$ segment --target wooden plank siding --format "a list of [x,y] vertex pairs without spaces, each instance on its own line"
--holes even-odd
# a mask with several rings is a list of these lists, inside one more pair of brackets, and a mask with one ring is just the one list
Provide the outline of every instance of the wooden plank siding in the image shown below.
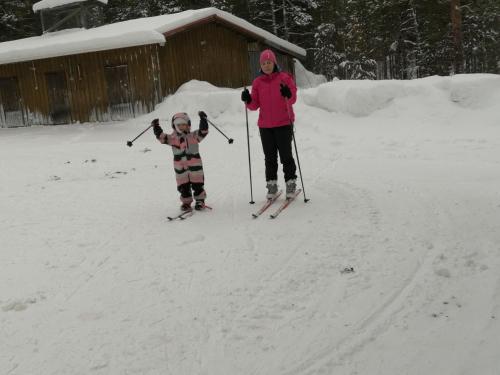
[[248,41],[246,37],[215,22],[199,25],[182,32],[167,37],[167,42],[160,50],[160,55],[162,79],[162,91],[165,96],[174,92],[182,84],[192,79],[206,81],[220,87],[242,87],[250,82],[250,72],[247,48]]
[[64,74],[66,79],[70,108],[70,119],[71,123],[78,122],[111,121],[110,101],[105,76],[105,68],[120,65],[127,65],[129,74],[130,92],[134,115],[147,113],[153,110],[155,105],[162,100],[158,55],[159,45],[146,45],[136,47],[59,57],[5,65],[0,65],[0,78],[17,77],[20,93],[25,114],[25,125],[32,125],[53,124],[50,114],[50,106],[49,89],[47,85],[47,74],[60,72]]

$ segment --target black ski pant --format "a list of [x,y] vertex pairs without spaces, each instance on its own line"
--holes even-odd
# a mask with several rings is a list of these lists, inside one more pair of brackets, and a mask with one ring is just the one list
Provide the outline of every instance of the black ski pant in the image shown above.
[[201,200],[205,198],[206,194],[204,188],[204,183],[196,183],[188,182],[177,186],[177,190],[181,193],[181,200],[186,203],[191,201],[194,194],[195,200]]
[[296,173],[296,167],[292,152],[293,129],[293,125],[286,125],[284,126],[269,128],[259,128],[263,149],[265,156],[265,165],[266,181],[277,180],[278,162],[278,152],[283,167],[284,179],[286,181],[297,178]]

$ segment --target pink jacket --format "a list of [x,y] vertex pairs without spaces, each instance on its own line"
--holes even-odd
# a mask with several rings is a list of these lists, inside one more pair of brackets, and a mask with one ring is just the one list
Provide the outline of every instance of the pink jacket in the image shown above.
[[[262,74],[253,81],[251,95],[252,101],[246,106],[250,110],[256,110],[260,108],[258,126],[262,128],[268,128],[277,127],[290,124],[295,118],[292,106],[296,101],[297,97],[296,95],[297,89],[292,77],[290,74],[283,72],[274,72],[269,75]],[[287,99],[282,96],[280,92],[280,84],[285,84],[289,87],[292,94],[291,98]]]

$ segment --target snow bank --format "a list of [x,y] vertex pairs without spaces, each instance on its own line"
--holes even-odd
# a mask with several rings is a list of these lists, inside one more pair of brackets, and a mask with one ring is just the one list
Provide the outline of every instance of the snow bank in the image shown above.
[[348,113],[354,116],[365,116],[379,109],[386,107],[394,98],[404,95],[403,87],[400,82],[394,81],[386,81],[382,82],[370,81],[334,81],[319,86],[313,96],[306,95],[304,99],[307,104],[321,108],[331,112],[341,112]]
[[230,88],[219,88],[203,81],[191,80],[180,87],[175,94],[169,96],[157,107],[156,116],[159,114],[162,119],[169,119],[174,112],[185,112],[189,114],[192,120],[196,123],[197,113],[200,110],[205,111],[209,117],[215,120],[222,114],[229,115],[237,114],[240,119],[245,108],[241,102],[239,92]]
[[363,116],[368,116],[376,111],[385,109],[404,99],[416,97],[427,102],[431,101],[435,105],[448,105],[455,103],[471,109],[488,107],[500,102],[500,76],[492,74],[479,74],[475,75],[459,75],[451,77],[435,77],[406,81],[393,80],[373,81],[334,81],[323,84],[316,88],[302,91],[302,98],[306,104],[332,112],[343,113],[358,117]]
[[500,75],[490,74],[465,74],[463,75],[455,75],[451,81],[450,94],[451,100],[463,107],[467,108],[476,109],[488,107],[492,105],[500,103]]
[[295,75],[297,87],[302,88],[313,88],[319,85],[327,82],[327,78],[322,75],[319,75],[309,71],[296,59],[294,59],[295,63]]

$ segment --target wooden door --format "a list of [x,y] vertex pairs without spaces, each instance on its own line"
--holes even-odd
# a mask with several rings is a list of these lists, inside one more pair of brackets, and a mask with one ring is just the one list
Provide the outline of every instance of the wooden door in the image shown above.
[[10,77],[8,78],[0,78],[0,126],[5,127],[12,127],[25,126],[25,122],[21,100],[17,77]]
[[257,77],[260,75],[260,66],[259,59],[260,55],[259,44],[256,42],[251,42],[253,43],[248,43],[248,59],[250,71],[250,82],[251,82]]
[[129,81],[128,66],[126,65],[121,65],[117,66],[109,66],[105,67],[105,76],[107,85],[109,108],[110,115],[112,120],[123,120],[134,117],[134,113],[132,101],[133,96]]
[[60,124],[66,124],[71,123],[71,113],[68,89],[66,80],[65,71],[58,71],[56,72],[49,72],[45,74],[46,76],[49,104],[49,114],[51,123],[55,125]]

